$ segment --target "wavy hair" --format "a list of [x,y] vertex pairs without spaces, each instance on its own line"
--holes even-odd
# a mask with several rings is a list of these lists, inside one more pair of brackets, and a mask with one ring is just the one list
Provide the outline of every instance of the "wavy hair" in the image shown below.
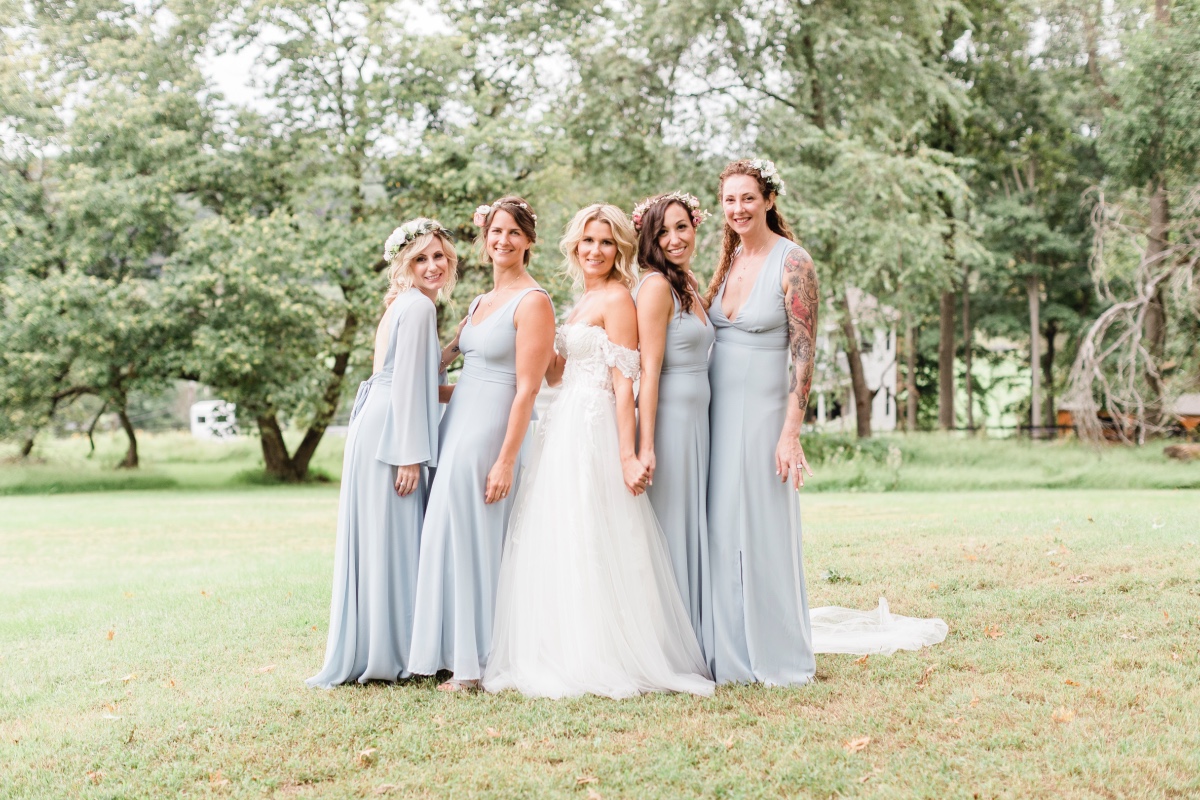
[[384,301],[385,306],[389,306],[399,294],[411,288],[413,281],[412,263],[416,256],[436,239],[440,239],[447,259],[447,279],[445,284],[439,291],[439,297],[443,300],[449,300],[456,283],[458,258],[453,242],[448,233],[441,230],[418,236],[402,247],[392,260],[388,271],[389,285]]
[[691,211],[679,198],[671,198],[666,201],[652,202],[644,213],[638,238],[638,261],[643,269],[660,273],[667,281],[680,303],[681,311],[688,314],[693,308],[693,296],[687,274],[680,268],[668,260],[659,243],[659,233],[663,229],[666,210],[672,205],[677,205],[683,209],[688,219],[689,226],[693,224]]
[[622,284],[631,290],[637,285],[637,235],[632,223],[621,209],[611,204],[597,203],[588,206],[576,213],[567,226],[559,247],[565,258],[564,267],[566,274],[578,284],[582,283],[584,274],[576,249],[582,240],[585,227],[590,221],[608,222],[617,246],[617,253],[614,263],[613,270]]
[[491,224],[497,211],[504,210],[512,216],[518,227],[530,241],[530,248],[525,251],[523,259],[524,266],[528,266],[531,260],[532,246],[537,243],[536,216],[530,204],[520,196],[512,195],[507,195],[491,203],[477,239],[477,244],[482,262],[487,264],[491,263],[486,250],[486,243],[487,231]]
[[[728,164],[720,173],[719,194],[723,191],[723,185],[726,179],[734,175],[748,175],[756,180],[762,197],[766,200],[776,200],[775,204],[766,212],[766,219],[769,230],[793,242],[798,241],[779,210],[776,194],[770,183],[764,178],[761,171],[753,166],[750,160],[742,159]],[[705,296],[706,303],[712,303],[732,264],[737,249],[741,244],[741,236],[730,227],[722,214],[723,222],[723,238],[719,260]]]

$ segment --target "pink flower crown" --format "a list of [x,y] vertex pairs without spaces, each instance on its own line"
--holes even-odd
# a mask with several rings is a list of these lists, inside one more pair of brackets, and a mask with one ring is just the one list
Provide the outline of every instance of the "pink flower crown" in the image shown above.
[[473,223],[478,227],[483,227],[487,220],[487,216],[495,210],[508,206],[523,208],[530,212],[530,215],[536,224],[537,219],[537,215],[533,213],[529,206],[523,202],[517,203],[496,201],[498,202],[478,206],[473,213]]
[[710,212],[701,209],[699,198],[689,193],[677,191],[654,196],[644,200],[634,207],[631,215],[631,219],[636,230],[641,231],[642,221],[647,211],[658,203],[670,201],[680,201],[689,210],[693,227],[698,227],[710,216]]

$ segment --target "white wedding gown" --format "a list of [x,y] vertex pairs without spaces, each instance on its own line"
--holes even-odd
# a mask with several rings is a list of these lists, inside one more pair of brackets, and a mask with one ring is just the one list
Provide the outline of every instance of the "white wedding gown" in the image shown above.
[[482,680],[489,693],[511,688],[529,696],[556,698],[592,693],[617,699],[660,690],[710,695],[714,687],[677,587],[666,543],[647,496],[632,497],[624,484],[620,460],[611,367],[634,379],[639,371],[638,353],[610,342],[603,327],[567,323],[556,334],[556,349],[567,361],[561,390],[538,424],[532,456],[521,481],[505,543],[498,586],[492,648]]

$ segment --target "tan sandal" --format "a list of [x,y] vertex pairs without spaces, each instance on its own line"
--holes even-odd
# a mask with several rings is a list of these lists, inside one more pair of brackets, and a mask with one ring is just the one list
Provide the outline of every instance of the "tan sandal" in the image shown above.
[[479,689],[480,683],[479,679],[471,680],[458,680],[453,678],[444,682],[435,688],[439,691],[450,693],[459,692],[466,692]]

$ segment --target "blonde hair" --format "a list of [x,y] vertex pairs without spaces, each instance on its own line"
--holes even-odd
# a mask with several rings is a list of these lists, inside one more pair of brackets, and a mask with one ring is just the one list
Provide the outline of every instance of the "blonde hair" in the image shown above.
[[439,291],[439,299],[448,300],[457,281],[457,255],[452,241],[446,231],[438,230],[418,236],[402,247],[391,261],[388,273],[389,285],[384,301],[385,306],[389,306],[399,294],[410,289],[413,283],[412,260],[436,239],[440,239],[447,259],[447,281]]
[[[755,178],[763,200],[775,201],[766,214],[767,227],[773,232],[793,242],[797,242],[797,238],[779,210],[776,190],[759,169],[749,160],[744,159],[729,163],[720,174],[719,193],[723,190],[723,185],[726,179],[734,175],[745,175]],[[723,237],[720,257],[704,298],[707,305],[711,304],[732,265],[736,251],[741,244],[741,237],[729,225],[726,219],[723,224]]]
[[608,223],[617,246],[617,252],[613,268],[617,278],[623,285],[632,290],[636,286],[638,277],[637,257],[637,235],[633,225],[621,209],[611,204],[597,203],[580,210],[569,223],[559,247],[565,258],[564,266],[566,274],[579,284],[583,281],[583,270],[578,257],[577,248],[583,237],[586,225],[594,220]]

